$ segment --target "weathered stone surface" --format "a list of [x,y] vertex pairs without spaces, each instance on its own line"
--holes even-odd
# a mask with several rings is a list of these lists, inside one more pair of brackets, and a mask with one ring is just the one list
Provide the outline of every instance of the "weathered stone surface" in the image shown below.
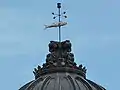
[[43,64],[42,67],[38,65],[38,67],[34,69],[33,74],[34,72],[35,78],[36,79],[32,81],[20,88],[19,90],[106,90],[106,89],[99,85],[87,79],[86,78],[86,70],[87,70],[82,64],[78,66],[77,65],[74,61],[74,55],[75,54],[71,53],[71,46],[72,46],[69,40],[65,40],[67,41],[59,42],[55,41],[51,41],[49,44],[49,52],[46,57],[46,63]]
[[75,54],[71,53],[71,46],[72,46],[69,40],[65,40],[67,41],[60,42],[54,41],[50,41],[49,46],[49,52],[51,53],[47,54],[46,59],[46,63],[43,64],[42,69],[39,65],[39,68],[38,68],[33,71],[36,79],[42,75],[44,74],[48,74],[49,73],[62,71],[64,72],[68,71],[66,72],[71,72],[82,75],[84,78],[86,73],[86,68],[84,67],[82,67],[82,64],[79,68],[77,65],[74,61],[74,55]]
[[87,79],[86,79],[79,75],[72,73],[66,73],[68,72],[64,73],[60,73],[61,72],[57,73],[53,73],[44,75],[35,80],[34,80],[30,83],[28,83],[30,84],[26,86],[28,87],[24,86],[20,89],[18,90],[105,90],[103,87]]

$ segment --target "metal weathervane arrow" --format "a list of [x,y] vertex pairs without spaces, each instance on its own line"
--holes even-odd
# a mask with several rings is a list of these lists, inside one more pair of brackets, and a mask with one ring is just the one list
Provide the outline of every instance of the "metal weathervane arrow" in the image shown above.
[[67,18],[66,14],[65,16],[66,12],[62,12],[61,14],[61,3],[57,3],[58,13],[59,14],[52,13],[53,17],[54,15],[53,19],[56,19],[58,16],[58,22],[56,23],[54,23],[50,25],[45,25],[45,29],[49,28],[58,27],[58,34],[59,42],[61,42],[61,26],[63,26],[67,25],[67,22],[63,22],[61,21],[61,17]]

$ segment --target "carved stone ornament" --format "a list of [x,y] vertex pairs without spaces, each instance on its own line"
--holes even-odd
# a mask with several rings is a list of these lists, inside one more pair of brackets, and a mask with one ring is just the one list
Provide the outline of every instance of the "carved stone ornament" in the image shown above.
[[60,42],[54,41],[50,41],[49,46],[49,52],[51,53],[47,54],[46,59],[46,63],[43,64],[42,67],[38,66],[36,70],[36,67],[33,72],[35,76],[36,79],[42,75],[45,74],[55,72],[71,72],[79,74],[85,78],[86,77],[85,73],[86,75],[86,68],[81,65],[77,66],[77,65],[74,61],[74,55],[75,54],[71,53],[71,46],[72,46],[69,40],[65,40],[67,41]]

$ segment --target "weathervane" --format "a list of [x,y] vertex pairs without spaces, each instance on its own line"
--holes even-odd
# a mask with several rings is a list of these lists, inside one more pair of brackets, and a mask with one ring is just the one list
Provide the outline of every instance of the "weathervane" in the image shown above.
[[58,20],[59,19],[57,23],[53,23],[52,25],[45,25],[45,29],[54,27],[58,27],[59,32],[58,33],[59,42],[61,42],[61,26],[63,26],[67,24],[67,22],[63,22],[61,21],[61,17],[67,18],[66,14],[65,16],[66,12],[61,13],[61,3],[57,3],[58,13],[59,14],[52,13],[53,17],[54,15],[53,19],[56,19],[58,16]]

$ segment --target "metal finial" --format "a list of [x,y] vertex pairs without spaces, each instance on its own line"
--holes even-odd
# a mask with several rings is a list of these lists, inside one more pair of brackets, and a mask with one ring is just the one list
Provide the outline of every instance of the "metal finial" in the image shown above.
[[61,42],[61,25],[62,27],[61,22],[61,17],[67,18],[66,14],[65,16],[66,12],[61,13],[61,3],[57,3],[58,13],[59,14],[52,13],[53,17],[53,19],[57,19],[55,18],[58,17],[59,24],[58,27],[59,31],[58,33],[59,35],[58,34],[59,42]]
[[57,3],[57,8],[61,8],[61,3]]

